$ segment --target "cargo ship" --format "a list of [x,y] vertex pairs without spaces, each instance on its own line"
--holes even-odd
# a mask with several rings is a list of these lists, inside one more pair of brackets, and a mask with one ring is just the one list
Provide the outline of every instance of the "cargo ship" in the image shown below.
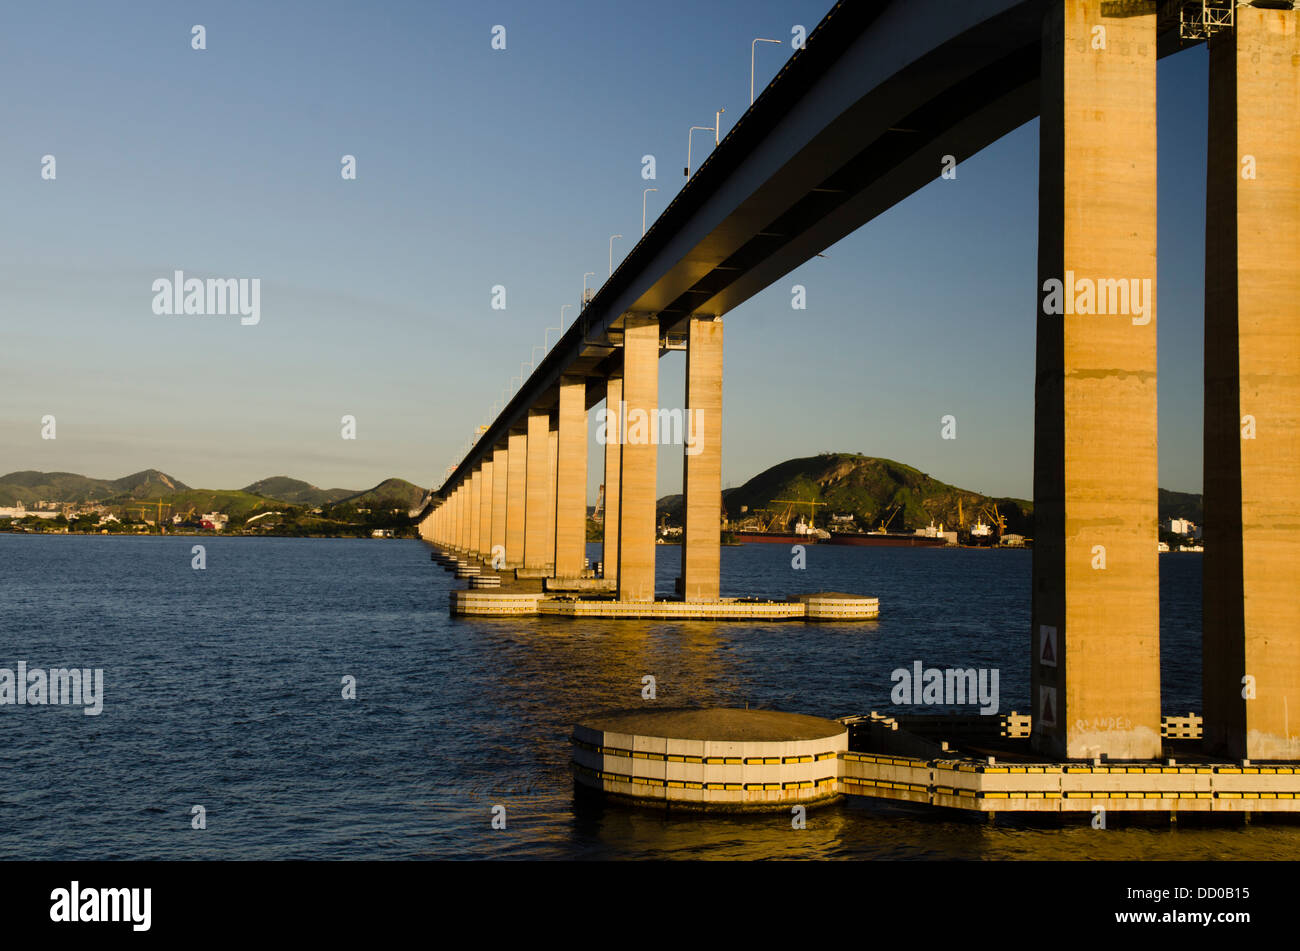
[[823,530],[808,525],[801,516],[793,531],[733,530],[728,533],[739,543],[770,543],[791,545],[796,544],[810,545],[828,541],[831,535]]
[[933,537],[924,535],[886,532],[833,532],[827,543],[833,545],[866,546],[943,547],[947,545],[947,539],[943,537]]
[[731,535],[738,543],[770,543],[791,545],[796,544],[815,544],[819,541],[818,536],[811,534],[799,534],[792,532],[733,531]]

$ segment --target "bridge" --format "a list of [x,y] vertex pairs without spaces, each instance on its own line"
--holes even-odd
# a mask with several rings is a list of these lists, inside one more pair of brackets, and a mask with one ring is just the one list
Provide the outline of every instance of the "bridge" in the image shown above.
[[1300,39],[1292,0],[879,0],[837,4],[698,169],[433,495],[423,511],[420,534],[435,545],[539,577],[579,579],[584,573],[589,411],[604,402],[620,423],[604,444],[604,574],[620,602],[654,602],[655,526],[659,356],[674,349],[687,353],[685,413],[699,428],[683,463],[685,518],[681,598],[687,603],[719,601],[723,315],[827,247],[939,176],[947,156],[959,162],[1035,116],[1041,118],[1034,467],[1035,536],[1031,630],[1033,749],[1064,759],[1151,759],[1160,753],[1157,363],[1157,60],[1194,44],[1210,44],[1206,270],[1204,682],[1205,749],[1240,758],[1300,760],[1300,734],[1289,730],[1289,699],[1300,701],[1300,537],[1293,513],[1300,510],[1300,267]]

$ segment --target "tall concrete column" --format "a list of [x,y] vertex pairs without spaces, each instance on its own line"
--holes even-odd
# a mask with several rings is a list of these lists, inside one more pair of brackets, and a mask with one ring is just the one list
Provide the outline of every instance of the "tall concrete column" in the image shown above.
[[527,434],[511,432],[508,437],[507,502],[505,555],[507,567],[516,568],[523,566],[525,527],[527,472]]
[[563,377],[560,384],[558,419],[558,451],[556,496],[555,574],[557,578],[581,576],[585,565],[587,502],[587,446],[588,442],[585,377]]
[[691,318],[688,325],[683,487],[685,520],[682,553],[682,572],[685,601],[717,601],[720,595],[721,447],[721,417],[723,354],[723,322],[716,319]]
[[545,541],[546,554],[543,559],[553,577],[554,573],[557,514],[556,510],[558,466],[558,429],[553,420],[549,425],[548,434],[548,451],[547,522]]
[[481,469],[477,467],[472,472],[469,482],[470,503],[469,508],[470,525],[469,530],[469,547],[471,552],[477,555],[481,550],[479,539],[481,520],[481,496],[482,476]]
[[606,412],[604,426],[604,494],[602,559],[605,578],[614,580],[618,578],[619,550],[618,546],[619,530],[621,472],[620,409],[623,398],[622,376],[611,376],[606,382]]
[[541,569],[546,567],[548,550],[547,537],[552,501],[547,499],[550,492],[550,468],[549,411],[529,411],[527,419],[526,469],[526,502],[524,516],[523,567],[527,569]]
[[480,495],[480,517],[478,527],[478,549],[480,557],[485,560],[490,559],[493,490],[494,462],[490,453],[480,467],[481,476]]
[[1031,678],[1034,707],[1032,746],[1041,753],[1066,758],[1149,759],[1160,755],[1157,395],[1155,292],[1157,246],[1156,4],[1141,14],[1098,0],[1054,0],[1044,22],[1041,120],[1034,473],[1035,531],[1032,580]]
[[625,318],[623,396],[627,413],[627,428],[621,448],[621,488],[620,492],[618,598],[627,601],[653,601],[655,593],[656,492],[658,446],[649,438],[650,414],[657,412],[658,394],[659,328],[658,316],[630,315]]
[[477,466],[469,479],[469,550],[476,555],[482,555],[482,545],[478,539],[482,526],[482,487],[484,487],[484,474],[481,466]]
[[[1300,509],[1300,229],[1300,12],[1236,7],[1236,31],[1223,31],[1210,39],[1205,338],[1203,649],[1204,734],[1207,751],[1236,758],[1300,760],[1300,539],[1293,520]],[[1296,705],[1296,727],[1291,727],[1290,706]]]
[[461,482],[456,491],[460,496],[460,507],[456,513],[456,520],[458,524],[456,528],[456,542],[462,551],[469,551],[469,482]]
[[491,517],[489,557],[494,557],[505,550],[506,538],[507,488],[509,451],[505,446],[497,445],[493,453],[492,512]]

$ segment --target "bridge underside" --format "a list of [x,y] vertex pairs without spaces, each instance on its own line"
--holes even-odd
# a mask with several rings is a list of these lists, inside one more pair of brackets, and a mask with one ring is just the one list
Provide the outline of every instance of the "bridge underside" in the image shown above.
[[[838,5],[703,164],[449,477],[421,529],[426,538],[505,566],[562,579],[583,573],[588,411],[606,401],[604,573],[620,601],[653,601],[657,442],[659,357],[673,349],[688,353],[685,433],[698,423],[700,438],[682,460],[686,510],[683,595],[699,601],[718,598],[723,315],[938,176],[948,155],[959,162],[1030,119],[1040,115],[1039,285],[1036,289],[1035,545],[1031,642],[1034,749],[1062,759],[1151,759],[1160,747],[1156,355],[1156,61],[1179,48],[1179,3],[1097,0],[969,0],[961,5],[915,0]],[[1300,59],[1294,10],[1237,7],[1234,26],[1211,37],[1206,339],[1206,620],[1206,746],[1243,757],[1300,760],[1300,737],[1289,729],[1289,698],[1300,700],[1300,608],[1296,599],[1299,534],[1279,516],[1300,504],[1300,336],[1294,331],[1299,269],[1275,248],[1295,248],[1300,237]]]

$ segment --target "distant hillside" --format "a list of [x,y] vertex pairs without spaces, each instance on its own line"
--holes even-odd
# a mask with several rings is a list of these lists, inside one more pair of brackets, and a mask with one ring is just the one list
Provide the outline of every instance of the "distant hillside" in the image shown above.
[[[279,511],[286,507],[286,502],[236,490],[187,489],[161,498],[163,519],[177,514],[182,515],[197,516],[211,512],[219,512],[238,520],[263,511]],[[154,519],[157,513],[157,507],[146,500],[135,504],[125,496],[103,501],[105,505],[128,510],[129,514],[136,515],[143,513],[145,518]]]
[[354,494],[338,501],[342,504],[349,504],[361,507],[369,507],[389,500],[400,503],[400,507],[411,508],[419,504],[426,494],[426,489],[399,478],[389,478],[369,490]]
[[853,515],[860,527],[874,527],[888,518],[890,531],[910,531],[936,521],[952,529],[958,526],[959,503],[966,526],[974,523],[985,507],[997,504],[999,513],[1007,519],[1007,531],[1032,535],[1032,503],[1024,500],[988,496],[944,483],[912,467],[891,460],[853,454],[833,453],[782,462],[760,473],[741,486],[724,492],[724,505],[731,520],[738,520],[761,509],[771,516],[808,514],[808,506],[792,505],[789,500],[823,502],[816,509],[816,523],[823,526],[832,514]]
[[1163,489],[1158,489],[1158,498],[1159,518],[1162,523],[1169,518],[1177,518],[1188,519],[1199,526],[1203,524],[1203,496],[1199,494],[1179,492]]
[[115,498],[155,498],[190,489],[187,485],[156,469],[148,469],[114,480],[98,479],[77,474],[61,472],[45,473],[30,470],[10,473],[0,477],[0,505],[11,506],[21,502],[26,506],[40,500],[61,502],[100,501]]
[[[789,460],[759,473],[743,485],[723,492],[723,505],[732,522],[754,514],[769,518],[788,515],[791,522],[799,515],[808,515],[809,507],[776,500],[797,500],[827,503],[816,507],[816,524],[824,528],[831,514],[853,514],[861,527],[875,527],[896,505],[900,509],[888,524],[892,531],[909,531],[928,525],[932,519],[950,529],[958,526],[958,502],[967,527],[992,504],[1007,521],[1007,531],[1033,536],[1033,507],[1031,501],[1002,497],[993,497],[943,483],[914,468],[891,460],[852,454],[835,453]],[[1186,518],[1202,525],[1203,505],[1202,495],[1159,489],[1159,517],[1162,522],[1171,517]],[[682,495],[676,494],[658,499],[658,512],[680,526],[682,518]]]
[[303,481],[284,476],[264,478],[245,487],[241,491],[297,504],[317,505],[336,502],[359,494],[357,490],[336,488],[322,489]]

